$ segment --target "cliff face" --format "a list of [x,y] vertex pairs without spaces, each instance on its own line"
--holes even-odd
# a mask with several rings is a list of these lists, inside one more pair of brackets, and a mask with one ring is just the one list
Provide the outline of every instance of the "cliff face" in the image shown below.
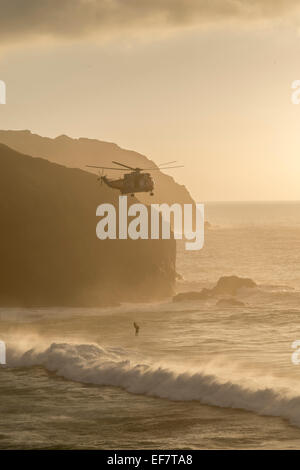
[[[118,202],[118,193],[106,187],[97,185],[95,175],[76,169],[71,169],[40,158],[34,158],[19,153],[0,143],[0,182],[1,188],[0,211],[1,222],[0,243],[0,306],[62,305],[77,306],[97,306],[119,301],[140,301],[161,298],[172,294],[176,254],[175,240],[99,240],[96,236],[96,207],[103,202],[110,202],[116,206]],[[137,201],[132,198],[132,203]]]
[[[136,152],[123,149],[115,144],[87,138],[73,139],[63,135],[53,139],[48,138],[33,134],[29,131],[8,131],[0,130],[0,142],[1,142],[18,151],[36,157],[40,157],[65,166],[75,168],[80,168],[94,173],[95,170],[86,168],[86,165],[106,166],[111,167],[113,160],[135,167],[156,168],[155,163],[147,158],[143,155]],[[147,194],[139,193],[137,197],[140,201],[147,204],[154,203],[166,203],[171,204],[175,202],[183,204],[194,202],[185,186],[177,184],[173,178],[159,171],[153,171],[152,175],[155,181],[155,187],[154,196],[152,197]],[[110,177],[121,177],[120,172],[106,170],[105,173]],[[180,169],[174,171],[180,172]]]

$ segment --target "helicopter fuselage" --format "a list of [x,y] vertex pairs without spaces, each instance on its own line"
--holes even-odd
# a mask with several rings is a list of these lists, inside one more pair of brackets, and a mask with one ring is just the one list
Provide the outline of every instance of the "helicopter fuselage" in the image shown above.
[[[158,171],[169,169],[177,168],[180,166],[165,166],[176,162],[174,161],[165,163],[158,166],[153,168],[146,168],[132,167],[128,165],[115,161],[111,161],[120,167],[109,167],[90,165],[86,165],[87,167],[92,168],[102,169],[102,175],[99,175],[98,179],[103,183],[112,188],[117,189],[123,194],[127,194],[131,193],[134,197],[134,193],[141,192],[149,192],[152,197],[153,195],[154,183],[153,179],[149,173],[145,173],[145,170]],[[103,175],[103,170],[109,170],[130,171],[130,173],[125,173],[123,178],[118,179],[110,179]],[[163,169],[162,165],[164,165]]]
[[104,176],[102,177],[102,181],[108,186],[112,188],[117,189],[123,194],[133,194],[139,192],[148,192],[152,193],[154,187],[154,183],[152,178],[149,173],[132,172],[134,173],[125,174],[123,178],[113,180],[108,178]]

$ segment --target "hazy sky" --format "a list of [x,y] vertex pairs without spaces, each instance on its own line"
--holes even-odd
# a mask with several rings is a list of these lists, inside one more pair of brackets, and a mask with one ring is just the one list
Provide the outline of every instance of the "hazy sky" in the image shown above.
[[0,105],[0,129],[28,129],[45,136],[65,134],[75,137],[84,136],[117,143],[122,147],[136,150],[159,162],[176,159],[186,166],[170,172],[178,182],[186,184],[196,200],[300,200],[300,106],[291,104],[291,82],[300,78],[300,32],[299,9],[296,1],[170,0],[26,0],[0,1],[0,79],[7,83],[7,105]]

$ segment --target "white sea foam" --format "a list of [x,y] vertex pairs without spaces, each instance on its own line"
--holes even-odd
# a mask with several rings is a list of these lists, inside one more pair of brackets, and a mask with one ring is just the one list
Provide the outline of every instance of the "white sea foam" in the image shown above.
[[[207,373],[208,367],[183,371],[156,364],[145,364],[132,361],[125,350],[121,348],[103,348],[95,344],[52,343],[49,347],[41,351],[32,349],[22,353],[9,350],[7,362],[9,367],[30,367],[39,365],[67,379],[85,383],[119,387],[131,393],[182,401],[197,400],[203,404],[216,406],[242,409],[255,412],[262,415],[279,416],[300,427],[300,394],[289,395],[285,388],[281,389],[256,380],[256,387],[245,385],[246,381],[239,381],[226,379],[217,373]],[[236,377],[233,372],[232,377]]]

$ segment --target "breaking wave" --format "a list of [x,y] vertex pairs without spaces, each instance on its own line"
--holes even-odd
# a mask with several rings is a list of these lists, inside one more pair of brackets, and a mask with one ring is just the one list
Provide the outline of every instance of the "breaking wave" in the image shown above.
[[223,379],[217,374],[210,374],[200,368],[198,370],[182,371],[156,364],[141,364],[130,360],[126,351],[121,348],[104,348],[94,344],[83,344],[53,343],[42,351],[31,349],[24,353],[18,353],[14,351],[8,351],[8,358],[7,362],[9,367],[25,367],[42,366],[48,370],[67,379],[88,384],[112,386],[120,387],[128,392],[178,401],[184,401],[197,400],[202,404],[247,410],[263,415],[277,416],[288,419],[290,423],[300,427],[300,394],[289,395],[287,389],[277,389],[272,386],[256,385],[251,388],[237,381]]

